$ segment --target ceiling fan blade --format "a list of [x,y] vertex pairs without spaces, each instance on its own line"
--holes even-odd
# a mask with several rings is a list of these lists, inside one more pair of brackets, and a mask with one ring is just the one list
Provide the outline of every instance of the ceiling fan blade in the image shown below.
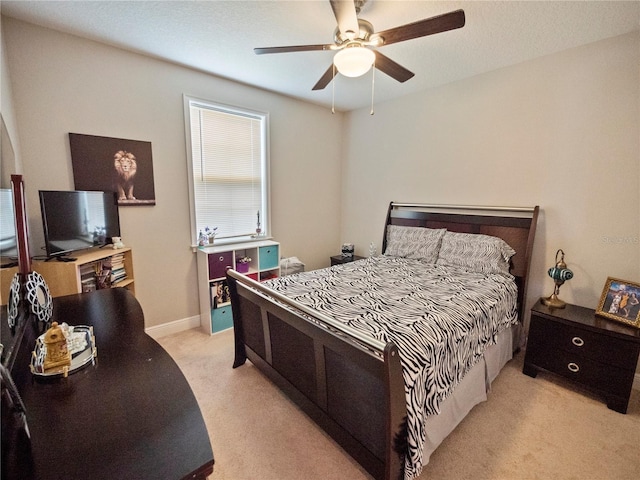
[[414,76],[414,73],[377,51],[374,52],[376,56],[375,67],[396,80],[402,83],[408,80]]
[[314,86],[311,90],[321,90],[325,88],[333,79],[336,74],[333,63]]
[[354,0],[329,0],[338,24],[338,28],[343,37],[352,39],[358,36],[360,30],[354,2]]
[[376,36],[383,37],[383,45],[387,45],[412,39],[426,36],[451,30],[463,27],[465,24],[465,15],[463,10],[457,10],[452,12],[422,20],[376,33]]
[[308,45],[292,46],[270,47],[254,48],[255,54],[259,55],[266,54],[281,53],[296,52],[309,51],[328,50],[332,49],[333,45],[325,44],[321,44],[319,45]]

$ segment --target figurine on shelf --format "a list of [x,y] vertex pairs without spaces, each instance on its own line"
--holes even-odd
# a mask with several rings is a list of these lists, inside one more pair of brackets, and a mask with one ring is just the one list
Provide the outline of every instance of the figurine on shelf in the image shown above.
[[114,249],[120,249],[125,247],[124,243],[122,241],[121,237],[112,237],[113,250]]

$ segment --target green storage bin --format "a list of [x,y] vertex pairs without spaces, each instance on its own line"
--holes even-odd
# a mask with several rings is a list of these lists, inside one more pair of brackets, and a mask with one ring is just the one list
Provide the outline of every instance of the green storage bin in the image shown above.
[[262,270],[277,268],[279,264],[279,250],[278,245],[273,245],[271,246],[263,246],[259,248],[259,269]]
[[212,331],[213,333],[228,329],[233,326],[233,322],[232,309],[231,305],[227,305],[219,308],[212,309],[211,316],[212,320]]

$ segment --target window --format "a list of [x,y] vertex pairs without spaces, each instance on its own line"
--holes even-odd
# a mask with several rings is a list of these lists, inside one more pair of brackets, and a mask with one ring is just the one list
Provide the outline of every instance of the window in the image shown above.
[[269,235],[268,174],[268,114],[241,109],[185,97],[185,113],[190,174],[191,218],[193,240],[196,245],[198,233],[208,227],[217,227],[217,239],[236,240],[247,240],[256,233],[259,224],[262,235]]

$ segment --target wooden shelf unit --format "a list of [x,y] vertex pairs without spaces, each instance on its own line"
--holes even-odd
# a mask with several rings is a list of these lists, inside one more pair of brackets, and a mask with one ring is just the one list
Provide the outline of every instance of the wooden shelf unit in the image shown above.
[[81,274],[82,268],[98,264],[118,254],[124,254],[124,266],[127,277],[111,286],[127,288],[135,296],[133,261],[131,248],[114,249],[106,247],[101,249],[92,249],[76,252],[71,255],[77,260],[67,262],[54,259],[47,261],[35,259],[32,263],[32,269],[42,275],[49,288],[52,298],[72,294],[83,293]]
[[[257,281],[263,281],[280,276],[279,255],[279,243],[271,240],[263,240],[233,244],[199,247],[197,253],[198,280],[199,290],[201,327],[210,334],[225,330],[233,326],[232,314],[226,278],[226,272],[227,268],[233,268]],[[236,266],[236,261],[245,256],[251,258],[247,271],[240,271]],[[215,295],[219,289],[223,295]]]

